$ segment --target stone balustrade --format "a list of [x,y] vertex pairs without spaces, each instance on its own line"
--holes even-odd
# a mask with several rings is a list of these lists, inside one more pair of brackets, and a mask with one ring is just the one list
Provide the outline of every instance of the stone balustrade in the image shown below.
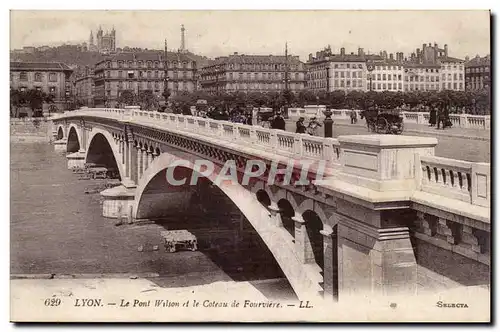
[[422,169],[421,184],[421,190],[427,192],[485,207],[489,207],[491,178],[490,173],[490,166],[486,163],[475,163],[432,156],[420,156],[420,164]]
[[[485,116],[465,114],[450,114],[450,120],[454,127],[465,128],[486,129],[490,129],[491,121],[489,115]],[[418,112],[402,111],[403,121],[406,123],[410,123],[426,125],[429,123],[430,116],[429,112]],[[298,119],[299,117],[310,118],[314,116],[317,117],[324,117],[323,113],[319,111],[313,112],[309,112],[304,108],[289,108],[288,113],[289,118],[294,119]],[[343,119],[345,120],[350,119],[350,114],[351,110],[347,109],[331,109],[332,113],[332,119]],[[354,110],[357,114],[359,119],[361,110]]]

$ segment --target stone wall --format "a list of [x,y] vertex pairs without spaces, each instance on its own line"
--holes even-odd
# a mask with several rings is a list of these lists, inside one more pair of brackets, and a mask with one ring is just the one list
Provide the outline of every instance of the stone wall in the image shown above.
[[51,140],[52,132],[52,123],[49,121],[47,121],[43,118],[26,118],[22,119],[10,119],[10,131],[11,141],[18,142],[48,142]]

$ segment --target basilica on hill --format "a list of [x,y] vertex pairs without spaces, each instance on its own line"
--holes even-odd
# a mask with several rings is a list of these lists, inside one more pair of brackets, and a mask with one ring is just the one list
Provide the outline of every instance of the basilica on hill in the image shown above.
[[112,53],[116,51],[116,31],[113,26],[111,31],[104,32],[100,26],[96,34],[96,40],[94,40],[94,36],[91,30],[89,41],[89,45],[88,47],[89,51],[93,51],[103,53]]

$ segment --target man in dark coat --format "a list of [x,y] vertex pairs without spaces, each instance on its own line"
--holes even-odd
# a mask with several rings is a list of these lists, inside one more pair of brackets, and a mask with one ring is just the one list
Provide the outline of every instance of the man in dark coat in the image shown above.
[[430,115],[429,122],[430,126],[435,126],[437,121],[437,112],[436,107],[437,106],[433,105],[430,111]]
[[286,130],[286,124],[284,119],[280,113],[278,113],[276,117],[272,120],[271,124],[271,128],[273,129]]
[[305,133],[306,131],[306,126],[304,124],[304,117],[300,117],[296,123],[296,133]]

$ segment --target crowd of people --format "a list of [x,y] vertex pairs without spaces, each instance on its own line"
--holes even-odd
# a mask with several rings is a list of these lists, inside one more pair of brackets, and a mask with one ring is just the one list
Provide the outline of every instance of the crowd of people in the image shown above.
[[437,125],[436,129],[444,129],[447,127],[451,127],[452,123],[449,116],[449,111],[447,107],[437,108],[438,107],[433,107],[429,109],[429,107],[427,107],[430,115],[429,118],[429,126],[433,127]]

